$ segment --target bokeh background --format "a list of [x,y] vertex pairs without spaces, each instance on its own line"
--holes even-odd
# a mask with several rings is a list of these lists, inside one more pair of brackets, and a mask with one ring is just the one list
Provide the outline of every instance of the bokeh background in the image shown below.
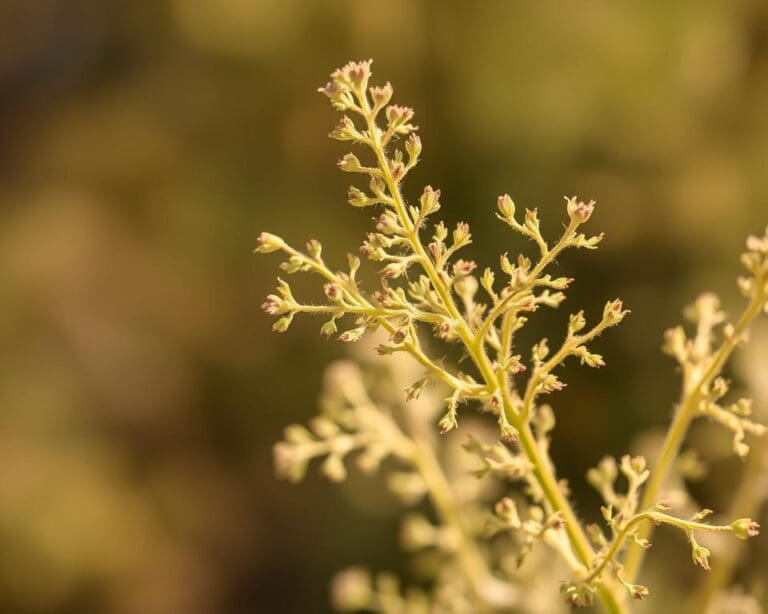
[[[271,447],[285,425],[314,414],[323,366],[346,349],[319,336],[319,322],[298,320],[288,334],[276,336],[258,307],[275,280],[277,259],[251,255],[259,230],[270,230],[296,243],[313,236],[324,242],[329,260],[339,262],[362,238],[368,215],[344,206],[346,180],[333,166],[343,150],[325,137],[337,117],[316,90],[332,69],[350,59],[374,58],[375,78],[394,82],[397,101],[415,106],[425,145],[425,156],[410,185],[414,197],[426,182],[442,189],[447,221],[470,220],[476,238],[473,255],[483,265],[522,245],[493,219],[495,196],[509,191],[519,205],[538,206],[549,232],[558,232],[565,194],[593,198],[600,204],[591,227],[608,233],[599,253],[563,256],[562,269],[578,280],[567,304],[595,314],[606,299],[621,295],[634,313],[599,344],[609,364],[599,372],[568,368],[553,452],[590,518],[599,503],[584,487],[583,472],[605,453],[622,454],[633,445],[633,434],[664,423],[678,392],[673,364],[658,352],[663,329],[679,321],[681,307],[703,289],[721,292],[729,312],[739,309],[734,281],[744,237],[768,224],[768,4],[757,0],[619,3],[614,2],[362,0],[6,0],[0,3],[0,576],[0,611],[16,613],[190,614],[327,611],[327,579],[338,569],[361,561],[376,569],[404,569],[396,544],[396,503],[369,505],[364,491],[381,487],[363,479],[333,488],[314,476],[299,488],[272,478]],[[728,459],[714,462],[709,481],[694,490],[707,507],[724,506],[739,464]],[[540,317],[537,333],[552,335],[562,329],[564,313]],[[676,548],[682,582],[697,575],[684,548]],[[705,448],[725,458],[730,438],[722,432]]]

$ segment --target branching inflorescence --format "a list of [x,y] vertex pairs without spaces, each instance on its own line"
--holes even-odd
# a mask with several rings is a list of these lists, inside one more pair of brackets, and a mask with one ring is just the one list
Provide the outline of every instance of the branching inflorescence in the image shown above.
[[[749,274],[738,282],[749,303],[739,320],[729,324],[714,295],[704,295],[685,313],[697,326],[691,339],[680,326],[667,332],[663,349],[681,364],[684,390],[661,452],[651,468],[642,457],[606,458],[587,477],[606,502],[602,510],[609,536],[595,525],[584,527],[577,518],[548,454],[549,432],[554,427],[554,412],[542,399],[564,387],[557,370],[570,356],[593,368],[605,363],[592,344],[605,330],[619,324],[628,313],[620,300],[608,300],[598,322],[588,325],[583,311],[570,315],[563,340],[552,348],[546,338],[533,346],[529,361],[516,351],[515,336],[539,307],[559,307],[572,280],[547,272],[555,259],[568,248],[596,249],[603,236],[582,233],[596,203],[566,198],[564,232],[555,242],[543,238],[536,209],[519,212],[508,194],[497,198],[497,218],[536,245],[538,258],[500,256],[500,269],[478,272],[476,262],[457,255],[473,241],[469,226],[462,221],[452,229],[432,219],[441,207],[440,191],[427,186],[414,205],[403,194],[403,181],[419,161],[422,147],[410,108],[391,104],[392,85],[370,86],[371,61],[350,63],[331,74],[331,81],[320,90],[344,116],[329,136],[368,151],[369,162],[349,152],[337,163],[341,170],[363,178],[368,185],[349,187],[348,202],[354,207],[376,211],[375,228],[362,243],[360,254],[377,264],[381,284],[374,292],[365,291],[357,277],[362,259],[350,253],[347,270],[339,271],[324,262],[320,243],[312,239],[301,252],[273,234],[261,233],[256,252],[282,252],[288,256],[281,266],[284,273],[311,272],[323,278],[325,301],[319,305],[299,301],[282,278],[262,308],[275,317],[274,331],[285,332],[299,313],[323,315],[322,334],[351,343],[378,329],[386,334],[377,347],[379,355],[408,354],[423,371],[405,391],[406,400],[417,399],[431,383],[444,392],[444,408],[434,422],[442,435],[459,427],[459,408],[473,402],[496,417],[499,439],[490,445],[471,437],[464,447],[481,464],[476,475],[523,484],[524,498],[502,497],[486,524],[492,534],[515,533],[520,559],[539,538],[560,555],[574,576],[561,584],[561,592],[571,605],[589,605],[596,595],[607,611],[626,611],[626,594],[642,600],[650,591],[635,581],[654,525],[665,524],[681,531],[689,541],[694,562],[708,570],[710,551],[697,541],[697,535],[721,531],[743,539],[757,534],[758,525],[747,518],[724,524],[707,524],[708,509],[684,519],[673,516],[663,498],[665,484],[692,420],[704,415],[732,431],[735,453],[743,457],[749,452],[748,435],[762,435],[765,428],[749,419],[750,401],[723,402],[729,385],[720,373],[734,349],[746,340],[750,322],[768,306],[768,237],[750,237],[742,261]],[[349,376],[336,386],[341,391],[308,428],[292,425],[274,450],[279,474],[299,481],[311,459],[323,456],[322,472],[334,482],[346,478],[346,457],[356,452],[359,466],[372,471],[390,456],[406,468],[390,475],[390,485],[408,500],[428,496],[441,523],[434,527],[422,519],[410,523],[405,542],[445,550],[460,580],[437,582],[436,598],[418,592],[404,597],[388,577],[375,582],[360,570],[349,571],[333,585],[346,596],[339,605],[386,611],[430,611],[442,594],[461,593],[470,610],[500,610],[520,604],[521,592],[486,544],[488,532],[473,526],[461,494],[448,483],[433,439],[369,397],[361,376]],[[458,344],[472,366],[470,373],[452,369],[443,358],[435,358],[425,342],[427,332],[440,343]],[[627,480],[627,490],[619,495],[614,484],[620,473]],[[454,607],[463,601],[452,595]]]

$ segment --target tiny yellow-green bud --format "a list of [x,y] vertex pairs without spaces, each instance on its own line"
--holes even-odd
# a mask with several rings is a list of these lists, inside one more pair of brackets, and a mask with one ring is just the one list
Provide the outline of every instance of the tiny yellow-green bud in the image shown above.
[[360,172],[361,166],[359,159],[353,153],[348,153],[338,162],[338,166],[342,171],[347,172]]
[[344,332],[339,336],[339,340],[346,343],[355,342],[359,340],[365,332],[366,328],[362,326],[357,328],[351,329]]
[[692,545],[692,558],[695,564],[706,570],[710,570],[709,557],[711,556],[711,552],[709,549],[694,542]]
[[406,151],[409,157],[409,165],[412,166],[417,162],[422,150],[422,143],[420,137],[415,134],[411,134],[406,141],[405,146]]
[[749,518],[743,518],[733,521],[730,526],[732,533],[737,537],[741,539],[747,539],[758,535],[759,533],[760,525],[756,522]]
[[273,324],[272,330],[275,332],[284,332],[288,330],[292,322],[293,318],[293,314],[289,314],[284,316],[278,320]]
[[349,186],[347,196],[349,197],[347,202],[351,205],[355,207],[365,207],[374,203],[371,200],[363,191],[358,188],[354,186]]
[[503,194],[498,197],[497,202],[497,206],[501,218],[507,221],[511,221],[514,219],[515,211],[515,204],[511,197],[507,194]]
[[337,326],[335,321],[336,320],[332,319],[327,322],[321,327],[321,334],[327,337],[332,335],[337,332]]
[[353,121],[348,116],[343,116],[339,123],[330,133],[329,137],[336,140],[345,141],[353,141],[360,140],[362,137],[361,133],[357,130]]
[[586,325],[586,320],[583,311],[579,311],[579,312],[570,316],[569,323],[569,329],[571,333],[576,333],[582,330]]
[[604,309],[603,316],[603,320],[607,325],[612,326],[621,322],[629,311],[623,309],[623,303],[620,299],[616,299],[607,303]]
[[471,236],[470,228],[468,224],[464,222],[459,222],[453,232],[453,245],[457,246],[465,244],[470,240]]
[[425,217],[437,211],[440,207],[439,199],[440,195],[440,190],[435,190],[429,185],[425,187],[420,199],[420,208],[422,217]]
[[257,239],[257,246],[255,250],[258,253],[266,254],[285,248],[285,242],[279,237],[270,233],[262,232]]

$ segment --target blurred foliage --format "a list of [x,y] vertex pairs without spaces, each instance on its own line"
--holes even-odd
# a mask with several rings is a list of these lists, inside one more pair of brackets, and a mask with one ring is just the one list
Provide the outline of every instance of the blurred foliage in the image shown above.
[[[270,229],[295,242],[312,235],[324,241],[331,261],[357,240],[367,220],[343,204],[345,179],[333,170],[337,147],[324,138],[335,117],[315,91],[330,70],[348,59],[373,57],[375,73],[398,82],[400,96],[416,107],[428,155],[413,181],[442,187],[445,211],[497,245],[510,236],[493,218],[495,195],[508,190],[520,205],[559,209],[565,193],[599,201],[595,224],[609,234],[599,257],[570,255],[560,264],[579,281],[571,300],[597,311],[607,297],[622,296],[634,312],[624,328],[602,343],[610,365],[600,372],[570,372],[553,453],[578,493],[587,496],[582,473],[605,453],[624,453],[636,431],[663,423],[678,392],[671,362],[659,357],[660,335],[696,293],[709,288],[731,298],[743,236],[764,229],[768,215],[768,7],[758,0],[570,4],[539,2],[232,0],[8,0],[0,5],[0,402],[0,610],[12,612],[198,613],[323,611],[332,571],[357,561],[396,568],[393,505],[365,480],[334,490],[314,480],[301,490],[273,480],[269,447],[285,424],[311,415],[323,364],[343,350],[320,340],[314,322],[300,323],[278,342],[258,308],[274,274],[268,261],[250,257],[259,230]],[[715,508],[739,466],[727,465],[700,497]],[[479,244],[474,255],[482,263],[492,252]],[[578,434],[591,431],[588,447]]]

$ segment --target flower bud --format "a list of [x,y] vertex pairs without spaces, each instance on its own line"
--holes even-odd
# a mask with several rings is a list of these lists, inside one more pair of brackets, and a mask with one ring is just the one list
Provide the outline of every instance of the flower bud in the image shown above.
[[445,434],[454,429],[458,427],[456,415],[455,407],[451,407],[442,417],[438,422],[438,426],[440,434]]
[[591,606],[594,601],[594,593],[596,589],[589,584],[581,582],[577,584],[570,582],[561,582],[560,592],[564,597],[566,602],[571,605],[577,607],[584,607]]
[[374,115],[387,105],[391,99],[393,94],[393,89],[390,83],[388,82],[382,86],[374,86],[369,88],[369,92],[373,103],[373,111]]
[[347,116],[343,116],[339,123],[332,131],[329,135],[330,138],[342,141],[352,141],[361,139],[362,136],[355,126],[353,120]]
[[365,332],[367,327],[362,326],[352,329],[348,330],[344,332],[339,336],[339,340],[346,343],[355,342],[359,340]]
[[379,216],[376,220],[376,229],[380,232],[388,235],[401,233],[402,229],[397,219],[393,213],[386,211]]
[[293,318],[293,314],[289,314],[284,316],[278,320],[273,324],[272,330],[275,332],[284,332],[288,330],[292,322]]
[[498,197],[497,202],[497,206],[501,217],[506,220],[513,220],[515,213],[515,204],[511,198],[508,194],[503,194]]
[[255,252],[264,254],[273,252],[284,248],[286,244],[280,237],[266,232],[262,232],[257,239],[257,246]]
[[444,241],[448,235],[448,231],[444,223],[441,220],[435,227],[435,233],[433,236],[434,240],[438,242]]
[[593,213],[595,204],[596,204],[594,200],[589,201],[589,203],[585,203],[582,201],[577,201],[576,197],[566,198],[567,202],[567,212],[571,221],[577,224],[581,224],[587,221]]
[[373,60],[366,60],[368,61],[350,62],[343,67],[333,72],[331,76],[335,82],[356,88],[359,91],[363,91],[367,88],[368,80],[371,74],[370,66]]
[[393,161],[390,165],[390,170],[393,180],[397,182],[403,178],[405,174],[405,166],[402,162],[398,161]]
[[435,190],[430,186],[426,186],[420,198],[421,214],[423,218],[439,210],[440,206],[439,202],[440,190]]
[[347,153],[337,164],[340,169],[345,172],[360,172],[362,167],[358,158],[352,153]]
[[324,336],[329,337],[337,332],[337,326],[335,321],[336,320],[332,319],[327,322],[321,327],[321,334]]
[[477,265],[474,261],[466,261],[462,259],[458,259],[453,265],[453,273],[456,278],[459,279],[466,277],[472,273],[476,269]]
[[414,116],[414,112],[412,108],[398,105],[391,105],[386,108],[386,116],[389,123],[390,127],[397,127],[411,120]]
[[694,542],[692,545],[692,558],[694,563],[706,570],[710,570],[709,557],[711,556],[711,552],[709,549]]
[[625,316],[630,311],[626,310],[623,310],[623,304],[620,299],[616,299],[607,303],[604,309],[603,316],[603,320],[607,325],[612,326],[621,322]]
[[409,157],[409,166],[413,166],[417,162],[422,150],[422,143],[420,137],[415,134],[411,134],[405,144],[405,149]]
[[583,310],[577,313],[570,316],[569,323],[569,331],[572,333],[576,333],[582,330],[586,325],[586,319],[585,321]]
[[382,277],[390,279],[397,279],[405,273],[408,267],[409,261],[401,259],[388,263],[380,272]]
[[747,539],[758,535],[759,533],[760,525],[756,522],[749,518],[743,518],[733,521],[730,526],[732,533],[737,537],[741,539]]
[[373,204],[370,198],[361,190],[354,186],[349,186],[347,194],[348,198],[347,202],[351,205],[355,207],[365,207]]
[[462,245],[466,243],[470,240],[471,236],[470,228],[468,224],[464,222],[459,222],[456,227],[453,233],[453,245],[456,246]]
[[329,98],[333,107],[337,110],[344,111],[355,105],[354,101],[347,85],[338,81],[335,79],[317,90]]

